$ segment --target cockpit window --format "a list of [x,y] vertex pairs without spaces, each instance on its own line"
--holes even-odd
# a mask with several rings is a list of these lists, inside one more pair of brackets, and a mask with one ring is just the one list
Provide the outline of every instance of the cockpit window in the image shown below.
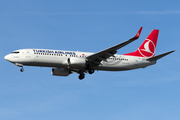
[[11,53],[15,54],[18,54],[20,52],[18,51],[15,51]]

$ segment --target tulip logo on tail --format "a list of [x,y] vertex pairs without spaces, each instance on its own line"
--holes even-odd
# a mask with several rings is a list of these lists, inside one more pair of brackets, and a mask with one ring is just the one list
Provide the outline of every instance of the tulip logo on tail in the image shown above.
[[140,48],[138,50],[140,54],[144,57],[153,57],[155,53],[155,48],[156,48],[154,43],[149,39],[146,39],[144,43],[145,44],[142,44]]
[[128,53],[123,55],[135,56],[140,57],[153,57],[155,55],[155,51],[158,37],[159,30],[154,29],[150,34],[141,45],[138,49],[139,50],[137,50],[134,52]]

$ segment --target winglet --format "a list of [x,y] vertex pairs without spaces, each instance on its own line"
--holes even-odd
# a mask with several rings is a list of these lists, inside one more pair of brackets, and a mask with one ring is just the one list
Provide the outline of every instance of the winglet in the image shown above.
[[137,33],[133,38],[134,39],[138,39],[139,38],[143,27],[141,27]]

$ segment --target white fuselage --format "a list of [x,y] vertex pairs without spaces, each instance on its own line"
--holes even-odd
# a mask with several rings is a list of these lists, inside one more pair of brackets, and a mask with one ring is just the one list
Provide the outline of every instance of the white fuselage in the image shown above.
[[[17,50],[5,56],[5,59],[15,64],[20,64],[28,66],[32,66],[49,67],[63,68],[67,68],[67,59],[72,57],[75,58],[82,58],[86,60],[86,57],[93,54],[93,53],[86,52],[70,51],[58,50],[38,49],[20,49],[22,50]],[[114,71],[118,71],[129,70],[139,68],[144,68],[150,65],[152,65],[156,63],[155,61],[148,61],[146,60],[147,58],[131,56],[123,55],[119,55],[115,54],[114,56],[102,61],[100,65],[99,66],[94,68],[96,70]],[[78,68],[72,68],[75,69],[80,69]]]

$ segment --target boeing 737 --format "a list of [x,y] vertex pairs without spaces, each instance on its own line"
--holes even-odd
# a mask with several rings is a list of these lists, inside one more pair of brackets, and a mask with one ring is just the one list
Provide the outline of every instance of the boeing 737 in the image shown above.
[[21,67],[20,71],[23,72],[24,70],[23,66],[31,66],[48,67],[52,67],[52,72],[51,70],[52,75],[61,76],[67,76],[75,72],[79,74],[79,79],[81,80],[85,78],[85,73],[93,74],[95,70],[110,71],[122,71],[135,69],[140,68],[144,68],[148,66],[153,65],[155,64],[157,60],[175,51],[172,51],[168,52],[155,56],[156,43],[157,43],[158,36],[159,30],[155,29],[149,35],[138,49],[134,52],[129,53],[121,55],[116,54],[117,50],[138,39],[142,30],[142,26],[134,37],[126,41],[109,48],[96,53],[85,52],[71,51],[58,50],[42,49],[24,49],[16,50],[9,54],[3,58],[12,63],[16,66]]

